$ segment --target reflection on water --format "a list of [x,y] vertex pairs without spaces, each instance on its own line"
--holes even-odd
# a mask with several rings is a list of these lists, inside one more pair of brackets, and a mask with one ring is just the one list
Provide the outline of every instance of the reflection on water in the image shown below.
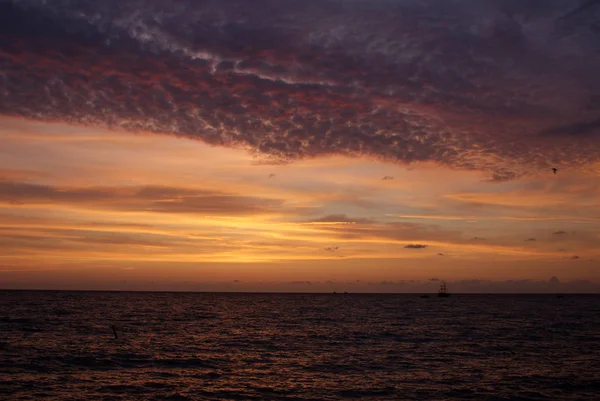
[[561,300],[552,295],[507,296],[455,295],[448,299],[423,299],[415,295],[193,294],[175,293],[25,292],[0,291],[0,399],[108,399],[115,400],[168,399],[419,399],[600,399],[600,383],[597,371],[600,361],[600,296],[567,296]]

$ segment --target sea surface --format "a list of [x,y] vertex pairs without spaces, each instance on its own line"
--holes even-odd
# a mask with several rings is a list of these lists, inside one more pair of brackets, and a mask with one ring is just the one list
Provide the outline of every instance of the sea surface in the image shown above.
[[[561,299],[553,295],[455,295],[446,299],[435,297],[424,299],[414,295],[310,294],[248,294],[0,291],[0,399],[15,400],[337,400],[341,399],[392,400],[600,400],[600,296],[568,295]],[[117,339],[110,326],[115,324]]]

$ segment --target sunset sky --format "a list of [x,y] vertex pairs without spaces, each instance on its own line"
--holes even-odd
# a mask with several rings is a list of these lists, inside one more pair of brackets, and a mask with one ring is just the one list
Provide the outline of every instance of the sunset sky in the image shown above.
[[536,291],[554,275],[574,291],[598,291],[600,272],[600,2],[565,0],[480,0],[158,1],[69,1],[13,0],[0,3],[0,202],[0,288],[36,288],[165,290],[406,292],[436,289],[441,278],[466,291]]

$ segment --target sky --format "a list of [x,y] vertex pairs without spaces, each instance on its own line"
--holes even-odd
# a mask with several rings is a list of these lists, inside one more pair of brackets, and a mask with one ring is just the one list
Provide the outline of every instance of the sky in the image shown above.
[[307,0],[131,1],[12,0],[0,2],[0,199],[0,288],[228,291],[377,292],[435,291],[442,279],[456,292],[600,292],[600,1],[559,0]]

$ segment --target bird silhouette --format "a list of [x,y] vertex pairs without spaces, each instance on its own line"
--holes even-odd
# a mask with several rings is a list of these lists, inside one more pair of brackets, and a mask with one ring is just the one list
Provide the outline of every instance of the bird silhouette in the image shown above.
[[554,174],[556,175],[558,170],[557,168],[552,168]]

